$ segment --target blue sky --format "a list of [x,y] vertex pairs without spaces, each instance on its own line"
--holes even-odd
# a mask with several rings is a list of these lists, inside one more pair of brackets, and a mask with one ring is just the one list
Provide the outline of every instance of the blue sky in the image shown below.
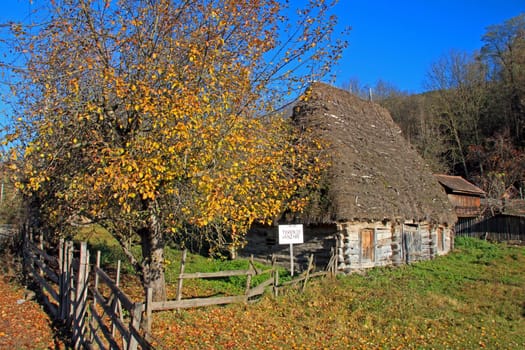
[[335,11],[339,18],[341,25],[348,25],[352,27],[349,39],[349,45],[339,66],[335,68],[337,76],[336,84],[340,85],[355,77],[364,85],[373,86],[380,79],[393,84],[402,90],[409,92],[424,92],[423,82],[431,64],[452,50],[472,52],[482,47],[481,38],[488,26],[501,23],[510,18],[525,12],[525,0],[403,0],[399,1],[377,0],[340,0]]
[[[452,50],[472,52],[482,46],[481,38],[489,25],[498,24],[525,11],[525,0],[402,0],[398,1],[386,0],[340,0],[334,11],[339,18],[341,27],[348,26],[352,27],[349,37],[349,44],[339,65],[333,69],[337,76],[336,85],[340,86],[351,79],[358,79],[363,86],[373,86],[380,79],[390,83],[407,92],[419,92],[424,91],[423,81],[431,64]],[[2,0],[0,7],[0,22],[27,19],[30,7],[30,0]],[[294,5],[307,0],[289,0]]]

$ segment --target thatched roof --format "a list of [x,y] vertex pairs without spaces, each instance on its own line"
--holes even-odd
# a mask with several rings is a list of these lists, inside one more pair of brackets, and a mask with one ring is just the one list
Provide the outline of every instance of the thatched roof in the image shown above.
[[332,165],[327,176],[327,191],[323,210],[313,210],[307,215],[310,222],[325,222],[357,220],[411,220],[453,224],[457,219],[445,192],[419,154],[403,137],[400,129],[393,121],[388,111],[377,104],[363,100],[346,91],[321,83],[315,83],[310,86],[308,98],[296,104],[293,114],[293,120],[300,126],[312,129],[315,135],[329,142],[332,161]]

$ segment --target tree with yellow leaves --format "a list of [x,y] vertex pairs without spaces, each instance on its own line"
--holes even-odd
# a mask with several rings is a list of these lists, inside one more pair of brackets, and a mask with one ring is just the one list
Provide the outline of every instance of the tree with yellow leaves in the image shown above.
[[[304,87],[307,81],[322,78],[340,55],[345,43],[331,38],[337,20],[329,14],[332,5],[322,1],[311,1],[290,20],[283,15],[290,12],[277,0],[129,0],[125,1],[55,0],[43,13],[50,15],[42,25],[25,30],[23,25],[12,25],[17,50],[24,55],[23,66],[9,72],[17,74],[19,108],[8,140],[13,155],[19,158],[19,187],[29,195],[38,206],[44,226],[56,233],[72,216],[86,217],[104,226],[120,241],[142,276],[144,286],[153,288],[155,301],[165,299],[163,253],[167,239],[175,238],[182,244],[190,239],[207,241],[213,247],[228,246],[233,249],[242,245],[245,232],[255,220],[272,221],[285,210],[300,211],[307,204],[307,196],[296,196],[298,189],[315,186],[323,167],[320,144],[297,132],[277,111],[287,96],[291,96]],[[134,237],[140,237],[142,257],[134,258],[127,243]]]

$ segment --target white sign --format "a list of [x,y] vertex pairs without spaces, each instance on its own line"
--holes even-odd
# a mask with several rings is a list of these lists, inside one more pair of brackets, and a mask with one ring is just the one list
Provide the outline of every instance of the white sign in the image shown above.
[[303,224],[298,224],[296,225],[278,225],[279,235],[279,244],[299,244],[303,243]]

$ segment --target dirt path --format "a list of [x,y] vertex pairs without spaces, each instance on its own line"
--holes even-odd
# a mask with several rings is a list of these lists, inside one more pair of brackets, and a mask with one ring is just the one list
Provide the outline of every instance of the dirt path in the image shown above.
[[35,300],[24,300],[24,289],[12,283],[6,282],[7,278],[0,274],[0,349],[64,349],[63,344],[55,339],[49,316],[43,311],[41,306]]

